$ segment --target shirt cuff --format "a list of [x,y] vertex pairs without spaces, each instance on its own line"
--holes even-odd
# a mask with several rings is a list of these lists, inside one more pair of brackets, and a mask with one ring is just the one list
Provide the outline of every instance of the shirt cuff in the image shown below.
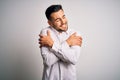
[[52,48],[51,49],[57,52],[58,52],[60,48],[60,44],[55,42],[54,41]]

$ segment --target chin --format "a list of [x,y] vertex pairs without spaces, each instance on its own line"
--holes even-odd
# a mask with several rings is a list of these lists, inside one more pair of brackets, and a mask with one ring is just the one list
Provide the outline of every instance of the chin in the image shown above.
[[68,31],[66,30],[68,29],[65,29],[61,31],[65,32]]
[[68,30],[68,27],[67,26],[66,28],[62,30],[66,31]]
[[59,29],[61,30],[57,30],[60,32],[65,32],[67,30]]

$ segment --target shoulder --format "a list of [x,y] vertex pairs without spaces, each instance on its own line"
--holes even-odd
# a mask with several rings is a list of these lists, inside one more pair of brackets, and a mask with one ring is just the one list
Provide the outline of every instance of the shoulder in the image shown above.
[[70,35],[76,32],[77,34],[77,35],[81,36],[81,32],[78,30],[72,29],[68,29],[68,32]]
[[43,28],[40,32],[40,34],[46,35],[47,34],[47,30],[51,30],[50,26],[49,26],[45,28]]

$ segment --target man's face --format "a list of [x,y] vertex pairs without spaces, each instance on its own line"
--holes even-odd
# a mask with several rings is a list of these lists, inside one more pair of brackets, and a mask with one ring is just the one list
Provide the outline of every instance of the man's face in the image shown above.
[[66,18],[63,10],[60,10],[51,14],[51,20],[48,21],[49,24],[55,29],[60,32],[66,31],[68,28],[67,19]]

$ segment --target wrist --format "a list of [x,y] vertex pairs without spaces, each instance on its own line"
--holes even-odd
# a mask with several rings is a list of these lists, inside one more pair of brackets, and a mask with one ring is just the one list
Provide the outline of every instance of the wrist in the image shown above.
[[49,47],[52,48],[54,42],[52,40],[49,44]]
[[67,42],[69,46],[71,46],[71,42],[68,40],[65,41]]

